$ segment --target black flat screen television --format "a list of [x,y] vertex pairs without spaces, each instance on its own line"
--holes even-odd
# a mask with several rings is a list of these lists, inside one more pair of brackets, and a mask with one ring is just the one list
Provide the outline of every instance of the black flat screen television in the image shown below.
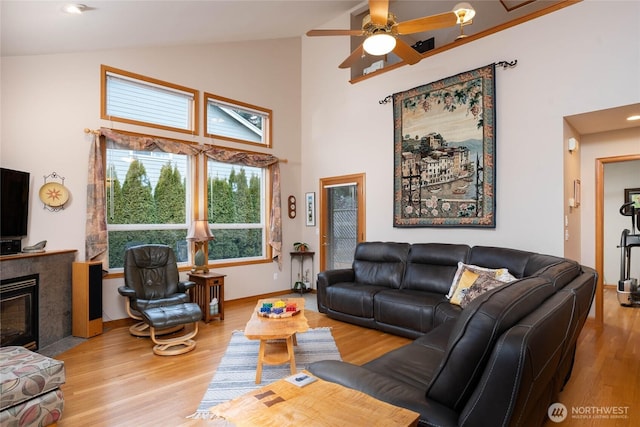
[[0,194],[0,239],[5,240],[20,239],[27,236],[29,201],[29,193],[30,173],[4,168],[0,168],[0,185],[1,189]]

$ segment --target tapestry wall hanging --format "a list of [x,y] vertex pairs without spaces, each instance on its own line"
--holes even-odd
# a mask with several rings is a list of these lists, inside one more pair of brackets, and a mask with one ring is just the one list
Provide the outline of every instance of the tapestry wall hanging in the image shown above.
[[476,227],[495,228],[495,63],[487,66],[450,77],[393,95],[394,129],[394,227]]

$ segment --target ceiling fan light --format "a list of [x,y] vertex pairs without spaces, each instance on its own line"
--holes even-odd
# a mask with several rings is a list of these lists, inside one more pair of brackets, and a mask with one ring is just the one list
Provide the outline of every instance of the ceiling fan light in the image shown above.
[[87,8],[87,6],[83,4],[71,4],[71,3],[63,6],[62,10],[66,13],[71,14],[76,14],[78,15],[83,13]]
[[386,55],[394,49],[396,44],[396,39],[391,35],[387,33],[381,33],[377,34],[374,34],[370,36],[364,41],[363,46],[364,50],[371,55],[378,56]]
[[475,16],[475,12],[474,8],[470,4],[466,2],[462,2],[455,5],[453,11],[456,15],[458,17],[457,24],[463,24],[471,20]]

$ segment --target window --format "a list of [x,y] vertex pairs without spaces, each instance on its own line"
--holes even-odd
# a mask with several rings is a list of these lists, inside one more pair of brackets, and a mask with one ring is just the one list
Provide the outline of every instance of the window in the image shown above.
[[123,122],[194,134],[198,132],[197,116],[199,91],[109,67],[102,65],[101,70],[102,75],[101,82],[102,86],[101,117],[108,120]]
[[[274,247],[279,249],[281,232],[278,212],[272,218],[270,210],[273,196],[280,193],[280,179],[270,179],[271,175],[278,176],[277,158],[272,155],[232,149],[139,133],[102,128],[99,134],[106,140],[105,175],[93,174],[93,185],[105,184],[105,206],[109,269],[123,269],[125,250],[131,246],[150,243],[165,244],[173,248],[179,263],[190,263],[192,248],[186,237],[192,219],[207,217],[215,240],[208,243],[208,259],[211,264],[224,265],[269,262]],[[102,118],[151,127],[188,132],[197,129],[197,91],[102,65]],[[270,146],[271,111],[207,94],[207,117],[219,127],[207,128],[207,132],[227,132],[227,140]],[[95,230],[95,244],[87,243],[98,254],[104,252],[104,226]],[[276,240],[269,242],[268,233],[271,226]],[[221,123],[232,124],[227,130],[219,129]]]
[[263,259],[266,257],[266,175],[266,169],[255,167],[233,165],[219,162],[209,159],[207,163],[207,198],[208,221],[215,237],[214,241],[209,242],[209,261],[223,261]]
[[137,151],[107,148],[106,163],[106,209],[109,255],[109,268],[123,268],[125,249],[134,245],[153,243],[169,245],[174,249],[178,262],[187,262],[189,258],[189,245],[185,239],[188,228],[187,218],[191,218],[191,184],[189,169],[189,156],[155,151]]
[[271,147],[272,110],[267,109],[205,93],[205,119],[206,125],[205,136],[215,138],[263,146]]

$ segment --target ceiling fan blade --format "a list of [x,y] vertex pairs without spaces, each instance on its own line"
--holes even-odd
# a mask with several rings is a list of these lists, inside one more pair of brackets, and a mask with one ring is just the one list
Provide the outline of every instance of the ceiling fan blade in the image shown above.
[[402,40],[396,37],[396,45],[393,51],[396,54],[401,58],[407,63],[411,65],[415,64],[423,59],[422,55]]
[[328,29],[317,29],[315,30],[311,30],[306,33],[307,36],[361,36],[365,33],[361,30],[350,30]]
[[388,20],[389,0],[369,0],[369,11],[372,24],[382,25],[382,26],[386,25]]
[[419,18],[398,23],[394,27],[398,34],[410,34],[450,27],[456,25],[457,21],[457,16],[453,11],[444,13],[420,18]]
[[349,68],[358,60],[364,55],[364,52],[363,45],[361,44],[339,65],[339,68]]

